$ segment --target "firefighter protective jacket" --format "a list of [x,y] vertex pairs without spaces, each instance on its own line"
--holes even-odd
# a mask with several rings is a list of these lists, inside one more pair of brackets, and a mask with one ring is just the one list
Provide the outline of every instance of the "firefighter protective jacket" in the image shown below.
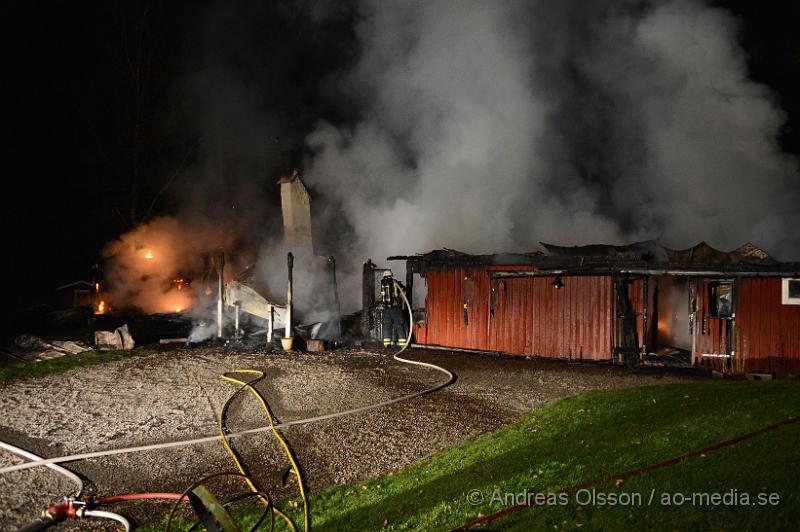
[[400,308],[404,307],[402,296],[400,294],[400,288],[404,289],[403,285],[390,277],[381,279],[381,302],[387,307]]

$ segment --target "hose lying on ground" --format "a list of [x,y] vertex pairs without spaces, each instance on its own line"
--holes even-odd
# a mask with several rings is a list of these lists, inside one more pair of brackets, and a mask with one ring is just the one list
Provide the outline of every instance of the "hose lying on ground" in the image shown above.
[[[434,364],[407,359],[399,356],[408,346],[409,342],[392,357],[400,362],[433,369],[447,375],[447,380],[432,387],[416,392],[373,404],[337,412],[276,424],[273,428],[284,429],[292,426],[303,425],[362,413],[405,401],[435,392],[452,384],[455,380],[454,374],[448,370]],[[199,438],[139,446],[83,453],[33,461],[0,468],[0,474],[26,469],[67,462],[114,455],[181,447],[218,441],[218,435]],[[272,427],[261,427],[232,433],[227,435],[229,439],[272,430]],[[409,306],[409,330],[413,330],[413,316]],[[408,301],[402,289],[401,294],[406,302]]]
[[[254,384],[265,378],[265,373],[259,370],[245,369],[238,369],[222,374],[220,378],[242,386],[226,401],[220,413],[219,420],[220,438],[226,450],[233,460],[236,467],[253,494],[257,495],[266,508],[266,513],[270,516],[271,529],[276,514],[284,520],[294,532],[298,528],[289,516],[274,505],[268,495],[258,488],[253,480],[246,471],[237,453],[229,442],[225,424],[228,409],[237,396],[244,390],[249,391],[259,402],[266,416],[271,431],[280,444],[290,464],[297,481],[300,494],[303,502],[304,516],[304,531],[310,530],[310,517],[306,492],[299,466],[294,455],[283,436],[277,428],[274,422],[274,417],[264,397],[255,389]],[[173,515],[180,501],[178,499],[170,513],[165,530],[169,530]],[[233,377],[234,374],[248,374],[255,375],[254,378],[246,381]]]
[[[75,496],[79,496],[83,491],[84,486],[83,481],[78,475],[60,466],[53,464],[44,464],[45,466],[69,479],[76,485]],[[15,454],[30,461],[41,461],[45,459],[24,449],[15,446],[2,441],[0,441],[0,448]]]
[[117,521],[124,527],[125,532],[129,532],[131,528],[130,522],[123,516],[112,512],[100,510],[87,510],[83,512],[83,517],[90,517],[99,518]]
[[[589,481],[572,485],[549,493],[563,493],[570,494],[579,490],[597,486],[612,481],[619,481],[675,465],[690,459],[725,448],[756,437],[763,434],[800,421],[799,417],[791,416],[786,419],[750,432],[698,449],[668,459],[660,462],[636,468],[620,473],[608,475]],[[491,522],[511,513],[536,506],[536,501],[529,500],[525,502],[511,506],[469,522],[450,531],[452,532],[468,530]]]
[[[266,508],[259,522],[270,516],[270,530],[274,525],[275,515],[279,516],[296,532],[297,527],[290,517],[273,505],[268,495],[260,490],[246,472],[237,454],[232,447],[229,440],[242,435],[271,430],[281,444],[296,477],[304,508],[304,530],[310,530],[310,517],[305,489],[297,461],[278,429],[298,425],[311,423],[360,413],[401,402],[440,390],[456,381],[453,373],[437,365],[403,358],[398,356],[408,348],[413,331],[413,315],[405,292],[398,286],[409,313],[409,325],[408,340],[393,357],[397,361],[440,371],[448,376],[447,381],[420,391],[377,403],[343,411],[279,424],[275,424],[273,416],[267,403],[253,385],[265,377],[264,372],[250,369],[239,369],[223,374],[222,379],[242,385],[226,402],[221,412],[219,420],[220,437],[226,449],[234,461],[239,473],[222,473],[210,475],[195,483],[182,494],[166,493],[152,493],[134,494],[106,497],[98,500],[99,505],[124,501],[148,499],[171,499],[176,501],[168,517],[167,531],[179,503],[187,497],[190,491],[210,478],[226,475],[241,476],[252,492],[248,495],[259,497]],[[46,459],[0,441],[1,446],[32,461],[27,464],[21,464],[0,469],[0,474],[33,467],[46,466],[72,479],[78,486],[78,496],[82,491],[84,485],[77,475],[55,464],[70,461],[110,455],[183,446],[212,441],[218,437],[208,437],[190,440],[104,451]],[[247,389],[260,402],[270,426],[228,434],[225,429],[224,422],[228,408],[239,393]],[[124,526],[126,531],[130,530],[130,525],[126,518],[115,513],[98,510],[82,509],[82,516],[116,520]],[[238,373],[247,373],[257,376],[246,382],[230,375]],[[224,507],[242,497],[226,502]]]
[[[264,371],[249,369],[238,369],[221,374],[221,378],[241,386],[226,402],[220,412],[219,421],[220,438],[226,450],[233,460],[239,474],[233,474],[221,473],[205,477],[188,488],[176,501],[168,517],[166,527],[168,532],[175,512],[181,500],[193,489],[207,480],[214,477],[231,475],[240,476],[245,480],[253,495],[258,496],[266,508],[266,514],[270,515],[272,529],[275,514],[282,518],[294,532],[298,529],[296,525],[288,515],[278,509],[271,500],[255,483],[246,471],[238,455],[232,446],[225,428],[225,421],[229,407],[238,395],[246,389],[257,399],[266,415],[270,429],[280,444],[291,465],[292,470],[296,477],[300,494],[303,502],[304,516],[304,531],[310,530],[311,526],[308,502],[299,466],[293,453],[274,422],[274,417],[264,397],[255,389],[254,384],[266,377]],[[392,358],[401,362],[427,367],[443,371],[448,374],[449,380],[435,389],[439,389],[451,383],[454,379],[453,373],[432,364],[405,359],[398,356],[408,347],[413,330],[413,315],[407,298],[402,288],[398,286],[399,291],[405,302],[409,313],[409,331],[407,336],[408,340]],[[231,376],[240,373],[255,375],[253,379],[245,381]],[[424,393],[431,393],[434,389],[424,390]]]

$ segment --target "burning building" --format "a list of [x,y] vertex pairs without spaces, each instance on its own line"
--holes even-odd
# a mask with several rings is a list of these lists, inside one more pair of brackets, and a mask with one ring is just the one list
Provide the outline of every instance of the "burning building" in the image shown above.
[[[730,373],[767,373],[781,375],[800,372],[800,263],[780,263],[751,243],[726,253],[702,243],[686,250],[674,250],[649,241],[623,246],[600,245],[565,247],[543,244],[544,251],[528,254],[471,255],[445,249],[421,255],[388,258],[406,261],[408,285],[419,275],[428,287],[423,310],[415,313],[416,344],[579,361],[605,361],[623,364],[652,363],[683,358],[685,364]],[[365,303],[368,299],[369,283],[365,281]]]

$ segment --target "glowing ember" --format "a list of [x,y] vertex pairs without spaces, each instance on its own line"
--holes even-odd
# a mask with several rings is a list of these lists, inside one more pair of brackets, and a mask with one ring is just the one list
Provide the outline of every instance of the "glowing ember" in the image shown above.
[[145,257],[148,261],[149,260],[153,259],[153,255],[151,250],[148,249],[147,254],[146,252]]
[[95,313],[96,314],[104,314],[106,310],[106,305],[104,301],[100,301],[96,308]]
[[189,284],[183,279],[172,279],[172,287],[166,292],[165,292],[159,306],[161,312],[171,312],[178,313],[185,312],[193,306],[193,295],[189,289],[184,290],[179,287],[184,286],[189,288]]

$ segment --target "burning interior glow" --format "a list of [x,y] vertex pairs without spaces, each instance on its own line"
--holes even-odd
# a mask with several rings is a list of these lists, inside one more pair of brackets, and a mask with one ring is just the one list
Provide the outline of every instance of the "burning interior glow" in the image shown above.
[[[206,224],[194,221],[190,223],[173,217],[159,217],[130,231],[104,246],[103,253],[106,259],[104,266],[103,299],[115,309],[138,309],[146,313],[164,313],[185,312],[196,307],[200,301],[206,299],[203,293],[209,278],[217,279],[212,258],[218,249],[234,249],[235,245],[232,235],[237,233],[217,224]],[[238,268],[231,263],[230,273]],[[242,261],[252,261],[243,256]]]
[[101,301],[97,304],[94,314],[99,315],[104,314],[106,311],[106,305],[105,301]]

